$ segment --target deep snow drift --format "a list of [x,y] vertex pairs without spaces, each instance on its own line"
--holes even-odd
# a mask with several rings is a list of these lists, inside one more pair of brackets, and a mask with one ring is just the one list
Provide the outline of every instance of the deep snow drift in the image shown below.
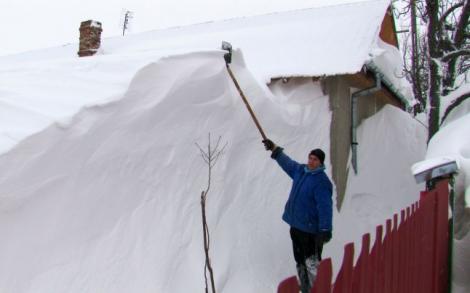
[[455,230],[453,266],[453,293],[466,293],[470,288],[470,281],[468,277],[470,274],[470,142],[469,138],[470,128],[470,113],[463,111],[467,105],[463,105],[453,113],[453,119],[438,131],[430,142],[426,156],[426,160],[430,160],[443,157],[450,157],[457,161],[459,168],[459,172],[456,176],[455,181]]
[[[208,133],[227,142],[226,152],[215,167],[207,205],[208,220],[211,233],[211,254],[218,290],[222,292],[274,292],[279,281],[295,272],[287,225],[280,219],[291,182],[270,158],[226,71],[221,51],[188,54],[162,59],[139,70],[122,98],[110,103],[86,108],[67,123],[58,123],[25,140],[0,158],[0,234],[5,241],[0,242],[0,292],[82,292],[184,292],[203,289],[203,270],[204,258],[200,217],[199,194],[205,188],[207,170],[194,143],[206,145]],[[350,177],[343,215],[335,214],[334,240],[326,246],[325,257],[332,256],[336,264],[341,258],[343,242],[358,238],[370,227],[416,199],[420,187],[412,182],[407,168],[425,154],[420,137],[425,136],[422,127],[400,110],[387,106],[359,128],[359,161],[364,172]],[[311,148],[320,147],[329,152],[329,125],[331,117],[328,100],[319,86],[310,81],[294,86],[272,86],[273,95],[255,81],[237,57],[233,68],[268,135],[294,158],[302,162]],[[326,170],[332,171],[328,157]],[[404,138],[417,140],[410,145]],[[394,155],[399,147],[400,156]]]

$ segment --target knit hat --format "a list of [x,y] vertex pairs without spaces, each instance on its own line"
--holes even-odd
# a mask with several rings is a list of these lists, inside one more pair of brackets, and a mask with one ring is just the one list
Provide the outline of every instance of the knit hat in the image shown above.
[[309,155],[313,155],[319,159],[322,165],[323,163],[324,165],[325,153],[320,149],[315,149],[311,151]]

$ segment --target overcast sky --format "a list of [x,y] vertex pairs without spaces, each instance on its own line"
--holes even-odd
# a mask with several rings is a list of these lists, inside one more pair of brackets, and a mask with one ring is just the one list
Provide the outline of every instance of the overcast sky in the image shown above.
[[124,10],[134,11],[134,16],[131,33],[214,20],[282,11],[349,2],[360,2],[364,0],[217,0],[86,0],[0,0],[0,9],[2,13],[0,29],[0,55],[4,55],[41,48],[57,46],[69,43],[78,43],[80,21],[91,19],[102,22],[103,28],[103,37],[120,35],[122,31],[120,20]]

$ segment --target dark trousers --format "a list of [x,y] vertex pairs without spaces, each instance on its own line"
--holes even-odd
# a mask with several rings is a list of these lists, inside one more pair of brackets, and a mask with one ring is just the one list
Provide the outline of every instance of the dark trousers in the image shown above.
[[317,235],[305,232],[292,227],[290,229],[290,235],[292,240],[294,257],[297,264],[300,265],[305,265],[305,260],[311,256],[315,256],[317,260],[321,261],[321,257],[323,246],[322,244],[318,245],[316,243],[316,236]]
[[314,234],[304,232],[292,227],[291,226],[290,233],[293,245],[294,259],[295,257],[297,271],[300,289],[302,293],[308,293],[313,285],[316,278],[318,266],[321,260],[321,256],[323,245],[320,241],[315,241],[317,236]]

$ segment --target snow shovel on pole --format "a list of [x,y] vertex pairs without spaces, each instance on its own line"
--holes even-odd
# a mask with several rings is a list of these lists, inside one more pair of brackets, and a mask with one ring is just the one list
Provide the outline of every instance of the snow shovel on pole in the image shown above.
[[231,69],[229,65],[231,63],[232,55],[232,46],[230,43],[223,41],[222,44],[222,49],[228,51],[228,53],[224,54],[224,58],[226,63],[226,67],[230,76],[236,87],[244,103],[252,118],[262,137],[264,141],[265,139],[266,141],[267,137],[264,132],[249,103],[240,86]]

